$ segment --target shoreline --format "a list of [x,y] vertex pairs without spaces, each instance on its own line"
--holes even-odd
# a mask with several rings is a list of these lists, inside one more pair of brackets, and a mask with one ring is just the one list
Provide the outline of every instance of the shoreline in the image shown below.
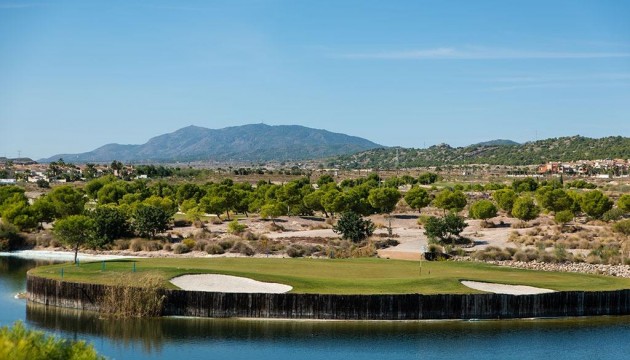
[[[23,259],[36,260],[67,261],[74,261],[74,252],[70,251],[39,250],[17,250],[10,252],[0,252],[0,257],[15,257]],[[132,258],[140,258],[140,256],[119,255],[109,254],[94,254],[79,252],[77,258],[79,262],[84,261],[113,260]]]

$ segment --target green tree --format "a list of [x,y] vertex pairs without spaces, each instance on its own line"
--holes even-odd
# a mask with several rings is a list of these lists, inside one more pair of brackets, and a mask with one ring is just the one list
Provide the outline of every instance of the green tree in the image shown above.
[[583,194],[580,199],[580,206],[582,210],[589,216],[598,219],[602,217],[604,213],[611,209],[614,203],[605,195],[601,191],[597,190],[593,190]]
[[369,191],[368,200],[369,204],[374,208],[380,213],[390,213],[394,210],[396,205],[401,198],[401,194],[397,189],[388,187],[381,188],[374,188]]
[[449,241],[453,243],[458,239],[460,234],[466,226],[466,224],[463,218],[453,213],[449,213],[442,218],[434,217],[433,216],[428,218],[424,226],[425,230],[425,235],[433,242],[439,242],[443,243]]
[[343,239],[349,240],[355,243],[358,243],[366,239],[374,233],[375,226],[371,220],[362,218],[359,214],[350,211],[342,213],[342,214],[333,228],[334,232],[341,235]]
[[224,197],[216,195],[209,194],[202,198],[199,205],[200,209],[206,213],[211,214],[215,214],[218,218],[224,211],[228,211],[227,201]]
[[425,189],[418,186],[414,186],[407,192],[404,198],[405,202],[412,208],[418,210],[419,213],[423,208],[429,205],[431,201],[431,198],[429,194]]
[[630,213],[630,194],[625,194],[621,196],[620,197],[617,202],[617,207],[626,213]]
[[540,213],[540,209],[534,202],[531,197],[523,196],[516,199],[513,206],[511,215],[523,221],[527,221],[535,219]]
[[55,218],[59,219],[71,215],[75,215],[82,214],[84,210],[86,199],[83,194],[72,187],[67,185],[65,186],[60,186],[53,189],[47,196],[48,199],[55,209]]
[[5,326],[0,328],[0,359],[25,360],[104,360],[105,358],[98,355],[93,346],[89,345],[82,341],[71,341],[60,339],[47,335],[42,332],[28,329],[20,322],[16,322],[11,328]]
[[469,212],[469,216],[474,219],[479,219],[484,220],[487,224],[487,220],[497,215],[497,209],[495,205],[491,201],[487,200],[479,200],[471,205]]
[[133,217],[133,226],[140,236],[154,238],[159,233],[167,230],[171,219],[171,215],[165,211],[162,207],[149,205],[139,205],[135,211]]
[[94,220],[87,216],[83,215],[70,215],[66,217],[58,220],[54,223],[53,232],[60,242],[74,249],[74,261],[76,264],[79,247],[92,241],[94,233]]
[[93,245],[99,247],[112,242],[114,240],[127,236],[130,231],[130,226],[129,221],[125,213],[118,208],[110,206],[99,206],[87,214],[94,220],[94,232]]
[[505,211],[509,214],[511,214],[512,209],[517,196],[513,189],[502,189],[494,192],[493,197],[499,207],[500,208]]
[[425,185],[429,185],[434,183],[438,180],[439,176],[434,173],[428,172],[421,174],[418,178],[418,183]]
[[554,220],[559,224],[564,227],[567,223],[571,222],[574,218],[574,213],[570,210],[564,210],[557,212],[554,216]]
[[271,219],[274,224],[276,218],[285,214],[286,208],[284,204],[277,202],[273,202],[265,204],[261,207],[260,212],[260,216],[265,219]]
[[38,224],[37,218],[31,207],[27,202],[15,202],[11,204],[5,205],[4,209],[1,214],[3,220],[5,220],[19,228],[21,230],[30,230],[36,228]]
[[[550,211],[557,212],[565,210],[571,210],[573,207],[574,200],[565,190],[561,189],[550,189],[545,191],[538,196],[539,202],[541,206]],[[544,187],[538,189],[547,188],[548,187]]]
[[453,191],[449,189],[445,189],[437,194],[433,202],[435,206],[442,209],[446,212],[446,211],[459,212],[466,206],[467,202],[466,196],[463,192],[459,190]]

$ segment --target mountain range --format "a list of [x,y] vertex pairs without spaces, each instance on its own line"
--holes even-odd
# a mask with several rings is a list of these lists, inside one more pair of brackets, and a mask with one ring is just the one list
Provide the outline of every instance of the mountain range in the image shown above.
[[331,167],[350,168],[408,168],[432,166],[476,164],[507,165],[526,165],[541,164],[550,161],[569,161],[607,159],[630,159],[630,138],[618,136],[595,139],[579,136],[553,138],[520,144],[507,140],[498,140],[461,147],[452,147],[446,144],[435,145],[425,149],[403,148],[385,148],[373,149],[349,155],[339,156],[328,160],[327,164]]
[[63,158],[65,162],[78,163],[101,163],[116,160],[128,163],[148,162],[231,161],[258,162],[315,159],[360,152],[382,146],[363,138],[295,125],[284,125],[272,126],[264,124],[251,124],[217,129],[211,129],[195,126],[189,126],[170,133],[154,137],[144,144],[134,145],[108,144],[89,152],[77,154],[58,154],[38,161],[46,163]]

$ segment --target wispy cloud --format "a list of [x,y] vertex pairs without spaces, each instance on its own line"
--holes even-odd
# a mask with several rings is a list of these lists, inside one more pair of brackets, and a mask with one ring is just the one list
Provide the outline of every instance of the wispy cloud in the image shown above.
[[372,59],[395,60],[497,60],[526,59],[581,59],[604,58],[623,58],[630,57],[630,52],[566,52],[544,51],[518,50],[475,47],[456,48],[452,47],[438,47],[440,48],[407,50],[403,51],[390,51],[338,54],[337,57],[353,59]]
[[584,86],[594,87],[601,86],[630,86],[630,73],[600,73],[594,74],[571,76],[526,76],[502,77],[484,80],[484,82],[495,84],[496,85],[487,91],[507,91],[523,89],[538,88],[554,88]]
[[39,4],[31,3],[24,3],[14,2],[12,3],[0,3],[0,10],[16,9],[31,8],[36,6]]

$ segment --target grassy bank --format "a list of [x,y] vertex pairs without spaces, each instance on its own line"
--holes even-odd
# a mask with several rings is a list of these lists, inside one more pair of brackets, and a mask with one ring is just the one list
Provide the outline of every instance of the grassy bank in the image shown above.
[[[350,294],[383,294],[420,293],[424,294],[447,293],[479,293],[460,284],[460,279],[540,287],[561,291],[580,290],[588,291],[611,290],[630,288],[630,279],[571,273],[545,272],[501,267],[482,263],[462,262],[423,262],[421,273],[419,262],[378,259],[351,259],[337,260],[315,259],[215,258],[152,258],[143,259],[106,261],[104,267],[102,262],[83,263],[78,266],[63,264],[41,267],[31,270],[32,274],[60,280],[63,267],[63,279],[68,281],[113,284],[119,284],[124,277],[126,282],[135,277],[140,281],[146,274],[154,274],[164,279],[164,287],[176,288],[167,281],[174,277],[185,274],[211,273],[241,276],[261,281],[282,283],[293,286],[295,293]],[[132,272],[135,261],[136,273]],[[122,275],[131,273],[131,277]]]

